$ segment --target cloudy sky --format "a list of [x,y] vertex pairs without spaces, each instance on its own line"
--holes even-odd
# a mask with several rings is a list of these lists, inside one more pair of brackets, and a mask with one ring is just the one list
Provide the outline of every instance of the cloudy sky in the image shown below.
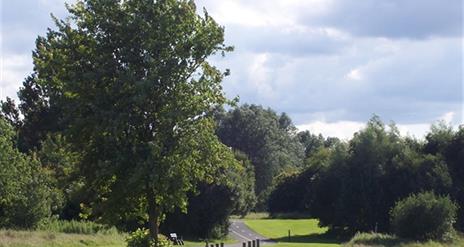
[[[421,137],[433,122],[444,120],[456,126],[464,123],[463,50],[463,16],[464,8],[462,0],[223,0],[197,0],[197,6],[205,8],[226,30],[226,42],[235,47],[235,51],[224,58],[212,57],[212,62],[222,68],[230,68],[232,73],[224,82],[224,89],[229,97],[239,96],[241,103],[255,103],[288,113],[299,128],[347,139],[375,113],[386,122],[395,121],[403,133]],[[1,100],[7,96],[15,97],[23,78],[32,71],[31,53],[36,35],[43,35],[52,25],[49,14],[53,13],[60,17],[66,16],[64,2],[59,0],[1,0],[1,71],[0,80]]]

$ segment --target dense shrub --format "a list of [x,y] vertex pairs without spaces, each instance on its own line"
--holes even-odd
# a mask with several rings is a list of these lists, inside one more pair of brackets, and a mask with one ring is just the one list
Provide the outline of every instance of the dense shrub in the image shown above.
[[[127,244],[127,247],[151,247],[155,246],[153,241],[150,239],[149,234],[149,230],[147,229],[142,228],[141,230],[140,228],[133,232],[132,232],[126,240]],[[158,235],[158,246],[156,247],[171,247],[172,245],[171,241],[166,238],[166,237],[162,235]]]
[[162,224],[160,229],[164,232],[175,232],[181,235],[197,238],[203,238],[208,239],[225,237],[228,233],[229,222],[228,218],[233,209],[232,192],[227,186],[219,185],[210,185],[202,183],[198,187],[199,191],[199,195],[190,195],[189,198],[188,213],[186,214],[179,210],[167,215],[166,219]]
[[268,202],[269,213],[274,216],[280,213],[293,213],[298,212],[300,213],[308,211],[307,207],[307,203],[309,199],[312,195],[311,190],[312,180],[314,176],[317,172],[317,169],[311,168],[306,170],[299,174],[292,174],[285,177],[281,179],[281,181],[275,188],[272,192],[269,197]]
[[254,175],[253,168],[251,164],[244,154],[234,151],[235,157],[241,164],[240,166],[232,167],[215,176],[215,183],[209,184],[204,182],[197,185],[197,193],[190,193],[188,201],[187,213],[178,210],[166,215],[166,219],[161,225],[161,232],[176,232],[183,236],[205,239],[215,239],[227,236],[230,223],[229,218],[231,214],[241,215],[244,216],[254,207],[256,200],[254,190]]
[[393,232],[400,237],[418,240],[436,239],[435,240],[445,239],[453,233],[453,225],[456,219],[457,207],[448,197],[437,196],[431,192],[425,192],[414,195],[412,195],[402,200],[398,201],[391,211],[391,224]]

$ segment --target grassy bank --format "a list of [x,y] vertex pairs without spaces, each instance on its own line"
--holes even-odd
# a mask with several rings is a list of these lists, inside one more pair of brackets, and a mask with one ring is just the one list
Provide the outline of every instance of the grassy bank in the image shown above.
[[[41,230],[33,231],[3,230],[0,230],[0,247],[98,247],[126,247],[125,237],[128,235],[119,233],[104,234],[102,233],[91,234],[67,233],[51,231],[45,231]],[[194,240],[186,240],[184,247],[205,247],[205,241]],[[227,243],[232,243],[235,241],[231,239],[220,240],[210,241],[210,243],[218,243],[222,242]]]
[[0,247],[67,247],[87,247],[91,246],[108,247],[122,247],[126,246],[125,240],[125,236],[121,234],[83,234],[67,233],[47,231],[27,231],[5,230],[0,230]]
[[[105,234],[100,233],[94,234],[65,233],[61,232],[47,231],[38,230],[34,231],[2,230],[0,230],[0,247],[98,247],[126,247],[125,237],[126,239],[126,234],[117,233]],[[204,241],[192,240],[186,240],[184,247],[204,247],[205,243]],[[222,240],[210,241],[210,243],[218,243],[222,242],[227,243],[233,243],[235,240],[229,239]]]
[[[262,235],[277,241],[277,245],[274,247],[309,247],[313,246],[328,247],[340,246],[340,241],[332,238],[327,235],[327,228],[320,228],[318,225],[318,221],[314,219],[245,219],[244,221],[247,226]],[[290,229],[290,238],[288,238],[288,232]]]
[[[83,246],[90,247],[126,247],[126,242],[125,240],[128,235],[125,233],[120,233],[115,227],[111,227],[93,222],[87,221],[73,221],[51,220],[40,225],[37,230],[12,230],[6,229],[0,230],[0,247],[79,247]],[[185,247],[205,247],[205,241],[187,239],[185,242]],[[210,240],[209,243],[233,243],[233,239],[228,238],[220,240]]]

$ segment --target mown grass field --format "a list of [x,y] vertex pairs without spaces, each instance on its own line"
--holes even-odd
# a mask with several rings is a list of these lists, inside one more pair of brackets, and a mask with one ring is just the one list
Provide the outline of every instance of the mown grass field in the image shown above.
[[[341,242],[326,235],[327,229],[318,227],[318,220],[314,219],[245,219],[245,224],[252,229],[262,235],[272,239],[278,242],[274,247],[330,247],[339,246]],[[288,237],[288,232],[290,229],[290,240]]]
[[[277,244],[273,247],[302,247],[306,246],[311,247],[331,247],[335,246],[354,247],[443,247],[464,247],[464,238],[461,233],[455,237],[453,241],[443,242],[432,241],[420,242],[401,239],[394,236],[385,234],[365,233],[356,234],[351,240],[343,242],[328,235],[326,228],[322,228],[318,226],[318,220],[314,219],[275,219],[252,217],[244,220],[245,224],[252,229],[262,235],[277,241]],[[290,240],[288,237],[288,229],[291,234]]]

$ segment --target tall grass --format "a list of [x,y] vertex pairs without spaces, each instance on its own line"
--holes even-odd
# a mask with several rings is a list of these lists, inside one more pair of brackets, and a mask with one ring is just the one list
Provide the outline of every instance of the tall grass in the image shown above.
[[23,230],[0,230],[0,247],[98,247],[96,246],[105,247],[126,247],[125,237],[127,237],[123,234],[108,235],[104,234],[70,234],[58,232]]
[[88,221],[77,221],[73,220],[69,221],[59,220],[51,220],[44,223],[37,228],[41,231],[52,232],[56,232],[78,234],[105,234],[103,235],[119,234],[116,228]]

